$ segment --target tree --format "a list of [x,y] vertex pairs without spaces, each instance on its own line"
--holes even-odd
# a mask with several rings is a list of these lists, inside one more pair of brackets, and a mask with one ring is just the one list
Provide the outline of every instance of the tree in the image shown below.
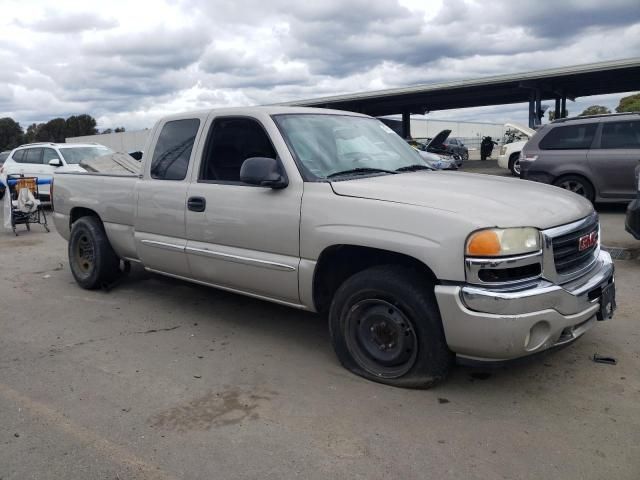
[[[553,110],[549,110],[548,117],[549,115],[549,121],[551,121],[555,120],[555,111]],[[563,117],[568,117],[569,113],[569,111],[565,109]]]
[[37,128],[35,138],[37,142],[47,142],[64,143],[66,136],[66,121],[62,118],[55,118],[43,124],[38,125]]
[[96,126],[96,120],[91,116],[87,114],[70,116],[65,123],[65,129],[66,137],[73,137],[89,135],[94,135],[98,133]]
[[619,104],[616,108],[616,113],[631,112],[640,112],[640,93],[621,98]]
[[23,143],[23,131],[19,123],[8,117],[0,118],[0,151],[12,149]]
[[38,129],[42,124],[31,123],[33,124],[29,125],[25,134],[24,139],[25,143],[32,143],[36,141],[37,133]]
[[598,105],[593,105],[588,107],[578,116],[600,115],[605,114],[610,114],[611,112],[607,107]]
[[121,126],[123,127],[119,127],[115,128],[114,132],[116,133],[120,133],[125,132],[125,127]]

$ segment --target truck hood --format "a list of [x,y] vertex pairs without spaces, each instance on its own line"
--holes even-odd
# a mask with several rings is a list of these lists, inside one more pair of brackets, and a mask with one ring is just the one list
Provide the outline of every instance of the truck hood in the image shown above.
[[429,171],[416,172],[392,175],[387,175],[332,182],[331,186],[337,195],[398,203],[447,211],[467,219],[478,227],[501,227],[530,226],[543,229],[569,223],[588,216],[593,210],[591,203],[575,194],[553,186],[517,179],[459,172]]

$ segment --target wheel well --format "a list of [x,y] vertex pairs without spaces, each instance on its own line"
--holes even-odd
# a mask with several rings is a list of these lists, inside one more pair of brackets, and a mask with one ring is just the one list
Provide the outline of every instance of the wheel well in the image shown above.
[[88,216],[92,216],[96,218],[101,221],[99,215],[94,211],[90,209],[82,207],[74,207],[70,213],[70,220],[69,225],[70,230],[74,222],[83,217]]
[[321,254],[316,265],[313,282],[313,299],[317,311],[321,313],[328,312],[333,296],[342,283],[351,276],[370,267],[378,265],[402,265],[419,272],[427,283],[436,284],[437,278],[430,268],[422,262],[410,256],[385,250],[368,247],[349,245],[335,245],[325,249]]
[[509,157],[509,168],[511,168],[516,159],[519,157],[521,152],[513,152]]

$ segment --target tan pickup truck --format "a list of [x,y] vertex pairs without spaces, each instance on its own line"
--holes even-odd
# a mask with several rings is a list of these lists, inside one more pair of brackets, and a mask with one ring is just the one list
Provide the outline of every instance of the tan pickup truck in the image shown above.
[[598,219],[590,203],[577,195],[555,187],[515,179],[431,170],[416,151],[377,119],[348,112],[304,108],[258,107],[202,111],[170,116],[159,121],[151,131],[139,175],[64,173],[54,175],[53,198],[55,224],[67,241],[71,270],[80,287],[92,289],[115,280],[127,262],[137,262],[149,271],[327,315],[333,346],[342,365],[361,376],[390,385],[426,388],[445,378],[454,360],[493,362],[515,359],[569,343],[603,319],[610,318],[615,307],[613,265],[610,256],[600,249]]

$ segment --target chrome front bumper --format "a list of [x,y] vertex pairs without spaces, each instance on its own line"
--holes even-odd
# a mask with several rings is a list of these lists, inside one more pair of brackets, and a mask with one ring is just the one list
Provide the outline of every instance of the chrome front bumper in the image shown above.
[[435,291],[449,348],[461,357],[475,360],[498,361],[513,359],[535,353],[573,341],[593,326],[600,307],[600,298],[598,293],[604,287],[614,282],[614,265],[608,252],[601,251],[593,267],[581,277],[560,285],[541,279],[534,286],[514,291],[478,287],[466,284],[460,285],[437,285]]

